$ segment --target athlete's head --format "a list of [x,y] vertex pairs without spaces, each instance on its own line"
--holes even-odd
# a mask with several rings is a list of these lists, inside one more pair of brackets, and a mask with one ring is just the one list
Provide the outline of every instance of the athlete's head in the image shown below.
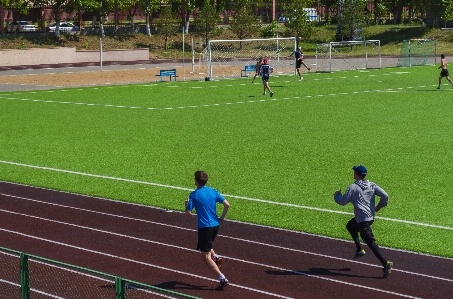
[[264,64],[267,64],[268,63],[268,59],[266,58],[264,58],[263,61]]
[[195,172],[194,176],[195,180],[199,185],[200,186],[205,186],[208,180],[208,174],[204,171],[199,170]]
[[441,58],[444,59],[445,57],[445,55],[443,54],[441,54]]

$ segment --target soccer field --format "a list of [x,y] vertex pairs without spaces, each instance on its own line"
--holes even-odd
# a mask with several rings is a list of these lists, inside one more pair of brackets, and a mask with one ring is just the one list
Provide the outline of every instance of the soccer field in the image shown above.
[[325,73],[305,73],[303,82],[299,82],[297,76],[271,76],[270,83],[274,97],[263,96],[263,87],[259,79],[253,85],[250,78],[215,81],[191,81],[1,93],[0,171],[2,180],[144,204],[183,211],[185,199],[193,188],[193,172],[201,168],[210,174],[209,185],[219,190],[232,204],[228,218],[348,239],[345,223],[352,215],[352,205],[341,207],[334,202],[332,194],[337,189],[345,190],[353,180],[352,165],[363,164],[369,169],[368,179],[377,183],[387,191],[390,199],[388,207],[380,211],[373,227],[379,245],[444,256],[453,257],[453,207],[450,202],[448,186],[452,178],[452,89],[445,80],[441,90],[436,90],[439,71],[436,66]]

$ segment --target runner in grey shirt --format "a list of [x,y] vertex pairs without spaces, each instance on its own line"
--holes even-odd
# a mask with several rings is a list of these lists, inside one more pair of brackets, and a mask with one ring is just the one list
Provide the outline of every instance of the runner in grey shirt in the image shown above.
[[[379,247],[376,243],[371,227],[374,221],[374,214],[384,207],[388,205],[388,195],[383,189],[374,183],[366,180],[367,170],[363,165],[353,166],[355,182],[348,187],[344,195],[341,194],[341,190],[336,190],[334,194],[334,200],[341,205],[345,205],[350,202],[354,207],[354,217],[347,223],[346,227],[355,243],[357,250],[354,258],[358,258],[364,256],[365,252],[362,248],[358,235],[359,233],[363,240],[368,246],[383,265],[384,277],[389,275],[394,264],[384,258]],[[375,206],[375,196],[381,197],[379,203]]]

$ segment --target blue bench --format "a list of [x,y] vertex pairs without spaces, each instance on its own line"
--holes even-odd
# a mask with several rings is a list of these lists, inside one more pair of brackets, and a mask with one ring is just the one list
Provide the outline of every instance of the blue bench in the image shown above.
[[254,75],[256,71],[256,66],[254,65],[245,65],[244,69],[242,70],[241,71],[241,77],[248,77],[247,73],[250,72],[252,72]]
[[168,69],[166,70],[160,70],[160,73],[155,76],[160,76],[160,82],[162,82],[163,77],[167,77],[166,76],[170,77],[170,81],[172,81],[172,76],[176,82],[176,77],[177,77],[176,73],[176,69]]

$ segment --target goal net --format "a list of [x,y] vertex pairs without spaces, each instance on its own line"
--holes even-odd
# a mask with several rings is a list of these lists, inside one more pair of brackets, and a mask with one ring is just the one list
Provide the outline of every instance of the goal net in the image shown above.
[[316,49],[316,72],[329,72],[342,70],[373,69],[381,68],[380,40],[365,40],[361,41],[354,41],[332,42],[317,44]]
[[412,39],[403,41],[400,56],[399,55],[397,66],[400,67],[406,67],[426,65],[431,65],[436,64],[436,41],[433,39]]
[[201,56],[199,63],[199,68],[200,72],[206,71],[206,76],[212,78],[231,78],[245,76],[254,76],[255,72],[242,72],[246,65],[255,65],[260,57],[266,57],[273,68],[273,74],[295,74],[294,56],[288,57],[296,48],[296,38],[292,37],[290,38],[247,39],[241,40],[210,40],[205,50]]

